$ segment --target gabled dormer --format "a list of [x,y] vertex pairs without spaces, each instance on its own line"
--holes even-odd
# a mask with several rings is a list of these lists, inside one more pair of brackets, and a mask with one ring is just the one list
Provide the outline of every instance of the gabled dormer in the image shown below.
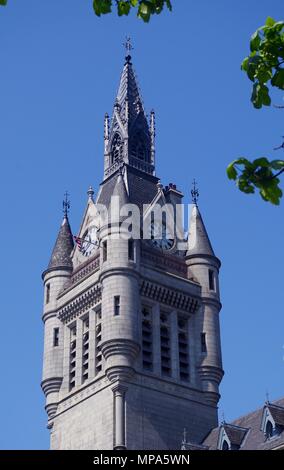
[[271,439],[280,435],[284,429],[284,407],[272,404],[267,402],[263,408],[261,424],[261,430],[264,434],[265,440]]
[[223,423],[220,428],[219,433],[217,449],[222,450],[239,450],[241,447],[246,435],[249,430],[245,428],[239,426]]

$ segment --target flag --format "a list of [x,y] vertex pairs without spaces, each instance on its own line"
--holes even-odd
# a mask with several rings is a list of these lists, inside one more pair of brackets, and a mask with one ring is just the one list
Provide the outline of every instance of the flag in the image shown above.
[[77,246],[79,250],[80,252],[82,248],[82,239],[79,237],[74,235],[73,237]]

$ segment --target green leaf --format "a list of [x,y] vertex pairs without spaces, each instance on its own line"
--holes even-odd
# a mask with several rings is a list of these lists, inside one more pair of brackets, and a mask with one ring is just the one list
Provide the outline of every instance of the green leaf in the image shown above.
[[237,171],[234,166],[235,162],[233,162],[229,164],[226,170],[228,178],[232,180],[236,180],[237,176]]
[[267,86],[262,84],[256,83],[254,83],[253,88],[252,97],[251,95],[251,100],[255,108],[259,109],[263,106],[261,105],[270,106],[271,102],[271,99],[269,95],[269,90]]
[[245,178],[242,177],[237,180],[237,187],[243,192],[248,194],[250,193],[254,193],[255,191],[255,190],[252,184]]
[[267,17],[265,25],[270,27],[274,26],[276,22],[273,18],[269,17]]
[[282,191],[279,187],[274,185],[269,185],[271,186],[264,187],[260,190],[260,194],[263,199],[270,202],[275,205],[279,205],[280,201],[280,199],[282,196]]
[[112,0],[93,0],[93,8],[94,10],[96,15],[99,16],[102,14],[106,14],[111,12],[112,2]]
[[7,0],[0,0],[0,5],[4,6],[7,5]]
[[139,6],[138,13],[138,17],[142,18],[144,22],[149,22],[151,14],[151,11],[150,6],[148,3],[150,2],[142,1]]
[[253,103],[254,107],[258,109],[262,107],[262,104],[259,98],[258,89],[259,91],[259,84],[255,83],[253,86],[253,89],[251,97],[251,102]]
[[272,75],[272,73],[270,69],[263,69],[259,68],[257,71],[256,76],[260,83],[264,84],[271,79]]
[[260,166],[261,167],[269,167],[270,165],[270,163],[266,157],[262,157],[260,158],[256,159],[252,162],[252,166],[253,164],[254,168],[256,168]]
[[251,52],[256,51],[258,50],[261,42],[261,39],[259,35],[258,31],[257,31],[251,36],[250,47]]
[[243,70],[247,72],[248,68],[249,57],[246,57],[243,61],[241,65],[241,70]]
[[172,5],[170,0],[165,0],[167,8],[170,10],[168,11],[172,11]]
[[118,15],[120,16],[124,15],[128,15],[131,7],[130,3],[127,1],[119,1],[117,6],[118,8]]
[[252,55],[254,56],[250,56],[247,65],[247,74],[249,78],[251,81],[255,81],[255,77],[256,73],[258,67],[262,61],[261,57],[260,56]]
[[284,168],[284,160],[274,160],[270,162],[270,167],[276,170],[282,170],[280,169]]
[[278,70],[277,70],[271,80],[271,84],[274,86],[278,87],[280,89],[284,90],[284,69],[280,69]]
[[138,4],[138,0],[130,0],[131,5],[134,7]]
[[269,90],[267,86],[265,85],[260,85],[260,87],[258,93],[261,101],[263,105],[268,106],[272,105],[271,104],[271,99],[269,95]]

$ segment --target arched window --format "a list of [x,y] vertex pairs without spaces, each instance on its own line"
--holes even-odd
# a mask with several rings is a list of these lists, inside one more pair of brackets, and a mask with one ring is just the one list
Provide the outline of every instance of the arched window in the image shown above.
[[266,426],[265,430],[265,434],[267,439],[271,438],[273,435],[273,426],[271,422],[271,421],[268,420]]
[[227,441],[225,440],[224,439],[222,446],[222,450],[229,450],[229,445]]
[[111,158],[111,162],[112,164],[117,161],[121,159],[123,156],[123,143],[120,135],[117,132],[114,137],[112,143]]

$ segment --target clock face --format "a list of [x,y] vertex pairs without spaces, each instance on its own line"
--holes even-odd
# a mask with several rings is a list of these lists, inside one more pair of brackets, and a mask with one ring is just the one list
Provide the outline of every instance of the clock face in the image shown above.
[[93,225],[93,226],[89,227],[87,231],[83,234],[82,241],[81,252],[84,256],[89,257],[98,247],[98,238],[97,233],[98,229],[97,227]]
[[154,234],[159,234],[161,231],[160,225],[156,222],[151,222],[150,229],[151,233],[151,237],[150,241],[152,245],[156,248],[163,250],[170,250],[173,248],[174,244],[174,239],[172,238],[167,238],[167,230],[166,223],[162,222],[162,229],[161,238],[157,238],[157,237],[158,236]]

